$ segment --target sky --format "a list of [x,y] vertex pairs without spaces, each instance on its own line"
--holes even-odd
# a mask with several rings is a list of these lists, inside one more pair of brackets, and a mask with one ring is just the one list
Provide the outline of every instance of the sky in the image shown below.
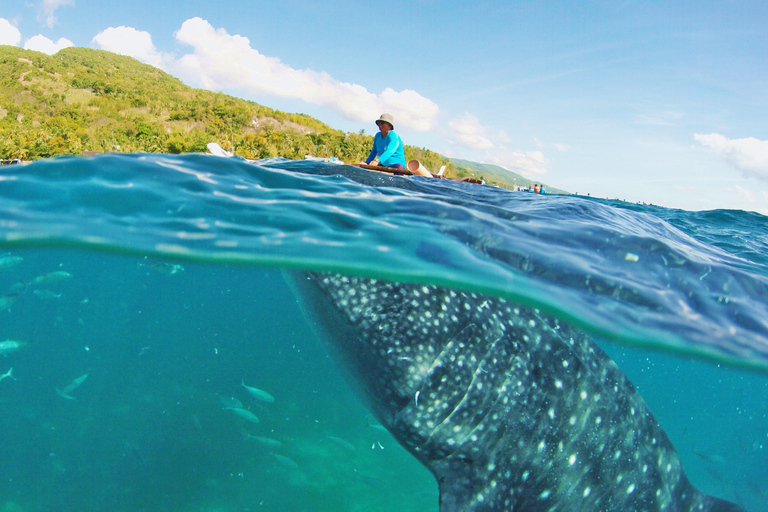
[[306,113],[341,131],[376,133],[375,119],[386,111],[394,116],[395,128],[405,144],[431,149],[447,156],[499,165],[526,177],[574,193],[689,210],[738,209],[768,214],[768,4],[765,0],[576,0],[473,0],[379,0],[279,0],[179,1],[5,0],[0,7],[0,43],[53,54],[66,46],[90,47],[125,54],[162,69],[191,86],[226,93],[284,111]]

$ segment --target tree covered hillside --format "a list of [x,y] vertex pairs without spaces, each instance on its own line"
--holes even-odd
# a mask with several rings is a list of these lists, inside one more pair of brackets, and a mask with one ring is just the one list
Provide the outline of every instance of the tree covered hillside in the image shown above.
[[[72,47],[64,49],[52,56],[12,46],[0,46],[0,158],[29,160],[67,154],[80,154],[84,151],[115,152],[203,152],[208,142],[215,141],[238,155],[248,158],[263,158],[275,156],[302,158],[306,155],[325,157],[335,156],[347,162],[360,161],[366,157],[372,144],[372,136],[338,131],[307,115],[286,113],[220,93],[191,88],[159,69],[139,62],[132,58],[100,50]],[[445,157],[428,150],[406,146],[406,157],[418,159],[432,170],[446,164],[448,173],[456,170]]]

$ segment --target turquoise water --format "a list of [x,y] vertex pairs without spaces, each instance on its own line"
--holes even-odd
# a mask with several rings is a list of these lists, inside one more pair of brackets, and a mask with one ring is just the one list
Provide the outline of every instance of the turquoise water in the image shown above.
[[[592,333],[636,385],[677,448],[690,479],[700,490],[740,503],[752,511],[768,511],[768,226],[763,215],[734,211],[690,212],[577,197],[543,196],[430,179],[390,177],[344,166],[274,159],[255,164],[206,156],[105,155],[93,158],[65,158],[0,169],[0,340],[18,340],[22,345],[0,356],[0,375],[13,368],[11,376],[0,381],[0,427],[5,438],[0,459],[0,510],[231,511],[254,510],[437,510],[437,488],[431,476],[375,424],[304,319],[281,275],[282,268],[328,270],[409,282],[425,282],[497,295],[545,310]],[[232,396],[260,418],[256,425],[230,410]],[[275,403],[258,402],[240,383],[269,391]],[[80,385],[67,391],[68,384],[87,374]],[[269,446],[253,435],[280,442]]]

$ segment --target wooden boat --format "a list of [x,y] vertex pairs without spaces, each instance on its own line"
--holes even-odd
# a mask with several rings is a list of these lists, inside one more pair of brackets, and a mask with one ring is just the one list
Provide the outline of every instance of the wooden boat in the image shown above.
[[[417,175],[427,177],[433,177],[443,179],[451,179],[443,177],[444,165],[437,174],[433,174],[416,159],[412,159],[407,162],[407,169],[396,169],[388,167],[361,163],[349,164],[368,170],[397,175]],[[211,142],[206,145],[210,153],[219,157],[232,158],[233,154],[223,149],[215,142]],[[310,160],[327,162],[337,164],[344,164],[344,162],[334,157],[330,158],[314,157],[308,154],[305,159]],[[471,177],[452,181],[461,181],[473,183],[482,183],[482,181]]]
[[366,164],[358,163],[360,164],[351,164],[364,169],[369,170],[391,174],[402,175],[411,175],[413,174],[410,170],[406,169],[396,169],[382,166]]
[[406,169],[395,169],[388,167],[371,165],[369,164],[353,164],[356,166],[369,170],[371,170],[393,174],[404,175],[418,175],[426,177],[442,177],[442,172],[437,175],[433,174],[427,169],[416,159],[413,159],[408,161]]

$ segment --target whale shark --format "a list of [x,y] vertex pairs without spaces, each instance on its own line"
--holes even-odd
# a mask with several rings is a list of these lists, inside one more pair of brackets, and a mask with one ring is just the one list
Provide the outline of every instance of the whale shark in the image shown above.
[[702,493],[688,481],[674,447],[640,395],[616,365],[585,333],[539,310],[499,298],[432,285],[396,283],[384,280],[327,273],[291,271],[286,275],[304,313],[341,364],[364,403],[394,438],[429,470],[438,482],[440,512],[562,511],[609,512],[698,511],[719,512],[744,510],[736,504]]

